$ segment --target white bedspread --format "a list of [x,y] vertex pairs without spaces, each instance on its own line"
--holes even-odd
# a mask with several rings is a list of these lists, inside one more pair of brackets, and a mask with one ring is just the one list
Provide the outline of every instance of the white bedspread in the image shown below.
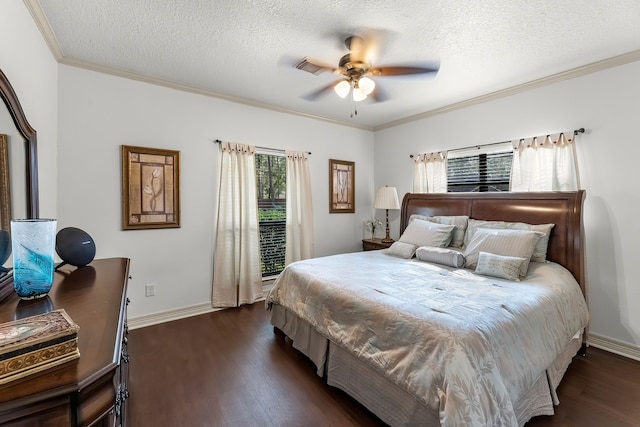
[[314,326],[320,333],[380,371],[440,413],[442,426],[518,426],[513,406],[546,369],[575,334],[587,325],[588,317],[585,301],[577,283],[567,270],[554,263],[532,263],[527,278],[519,283],[476,275],[469,270],[455,269],[414,260],[407,260],[386,255],[383,251],[368,251],[307,260],[291,264],[281,274],[267,298],[267,305],[275,303],[283,305]]

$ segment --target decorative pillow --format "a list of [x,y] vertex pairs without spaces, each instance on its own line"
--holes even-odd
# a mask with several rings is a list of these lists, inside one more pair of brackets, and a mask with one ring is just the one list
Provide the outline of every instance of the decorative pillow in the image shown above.
[[431,262],[458,268],[463,267],[466,262],[462,253],[455,250],[437,247],[423,246],[418,248],[415,253],[417,258],[422,261]]
[[399,241],[416,245],[416,247],[425,246],[445,247],[449,244],[454,226],[450,225],[438,224],[433,222],[415,219],[415,220],[410,222],[400,238]]
[[524,258],[526,262],[523,262],[520,267],[520,276],[526,276],[530,259],[536,244],[543,233],[533,231],[501,229],[493,229],[479,228],[475,232],[464,253],[466,261],[465,267],[472,269],[476,268],[480,252],[488,252],[493,254],[500,255]]
[[490,276],[516,281],[519,281],[519,274],[522,264],[527,260],[524,258],[499,255],[480,251],[475,273]]
[[455,227],[452,233],[452,238],[449,246],[456,247],[462,247],[464,243],[464,238],[469,218],[468,216],[424,216],[415,214],[410,216],[409,221],[410,222],[414,219],[420,219],[437,223],[449,225],[454,225]]
[[513,229],[535,231],[543,233],[538,242],[531,257],[531,261],[536,262],[545,262],[546,258],[549,239],[551,231],[555,224],[546,224],[534,225],[526,223],[518,222],[492,221],[469,219],[468,222],[467,232],[464,238],[466,245],[470,242],[475,232],[478,228],[501,229]]
[[387,249],[386,253],[390,255],[399,257],[407,259],[412,258],[416,251],[417,246],[413,244],[396,241]]

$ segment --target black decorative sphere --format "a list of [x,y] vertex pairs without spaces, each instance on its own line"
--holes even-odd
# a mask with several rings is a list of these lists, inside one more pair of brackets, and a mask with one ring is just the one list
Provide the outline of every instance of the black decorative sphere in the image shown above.
[[89,234],[82,230],[74,227],[69,227],[59,230],[56,236],[56,251],[63,262],[58,267],[65,264],[69,264],[77,267],[81,267],[87,265],[94,259],[96,251],[95,243]]

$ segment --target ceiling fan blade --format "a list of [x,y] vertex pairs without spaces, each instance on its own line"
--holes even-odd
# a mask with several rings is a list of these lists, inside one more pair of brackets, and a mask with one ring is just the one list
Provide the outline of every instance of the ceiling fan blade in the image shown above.
[[341,81],[345,80],[347,79],[340,79],[342,80],[335,81],[312,92],[301,97],[304,99],[308,101],[314,101],[320,97],[320,96],[324,95],[329,92]]
[[359,52],[363,50],[365,45],[365,41],[362,37],[354,35],[346,37],[345,42],[344,41],[345,46],[350,52],[355,53]]
[[318,75],[326,71],[332,72],[336,71],[335,67],[317,60],[306,57],[304,57],[295,64],[294,63],[294,68],[311,73],[311,74]]
[[359,36],[350,36],[346,38],[344,44],[350,52],[349,53],[351,61],[362,63],[368,66],[376,61],[379,53],[379,40],[374,33],[369,33],[363,37]]
[[366,27],[360,27],[358,28],[350,28],[335,34],[335,40],[340,42],[335,44],[337,49],[347,48],[354,59],[360,60],[369,64],[375,64],[384,52],[388,51],[392,41],[397,38],[397,34],[389,29]]
[[407,75],[426,74],[435,73],[439,70],[439,66],[431,66],[427,67],[417,66],[382,66],[380,67],[372,67],[367,71],[373,76],[396,76]]

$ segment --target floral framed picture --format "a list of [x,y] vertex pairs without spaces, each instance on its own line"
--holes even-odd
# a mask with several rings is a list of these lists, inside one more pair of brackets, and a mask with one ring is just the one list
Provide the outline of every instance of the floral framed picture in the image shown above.
[[122,161],[122,230],[162,228],[180,228],[179,179],[179,151],[122,145],[121,155]]
[[329,190],[330,200],[329,213],[355,213],[355,163],[350,161],[346,161],[331,159],[329,161]]

